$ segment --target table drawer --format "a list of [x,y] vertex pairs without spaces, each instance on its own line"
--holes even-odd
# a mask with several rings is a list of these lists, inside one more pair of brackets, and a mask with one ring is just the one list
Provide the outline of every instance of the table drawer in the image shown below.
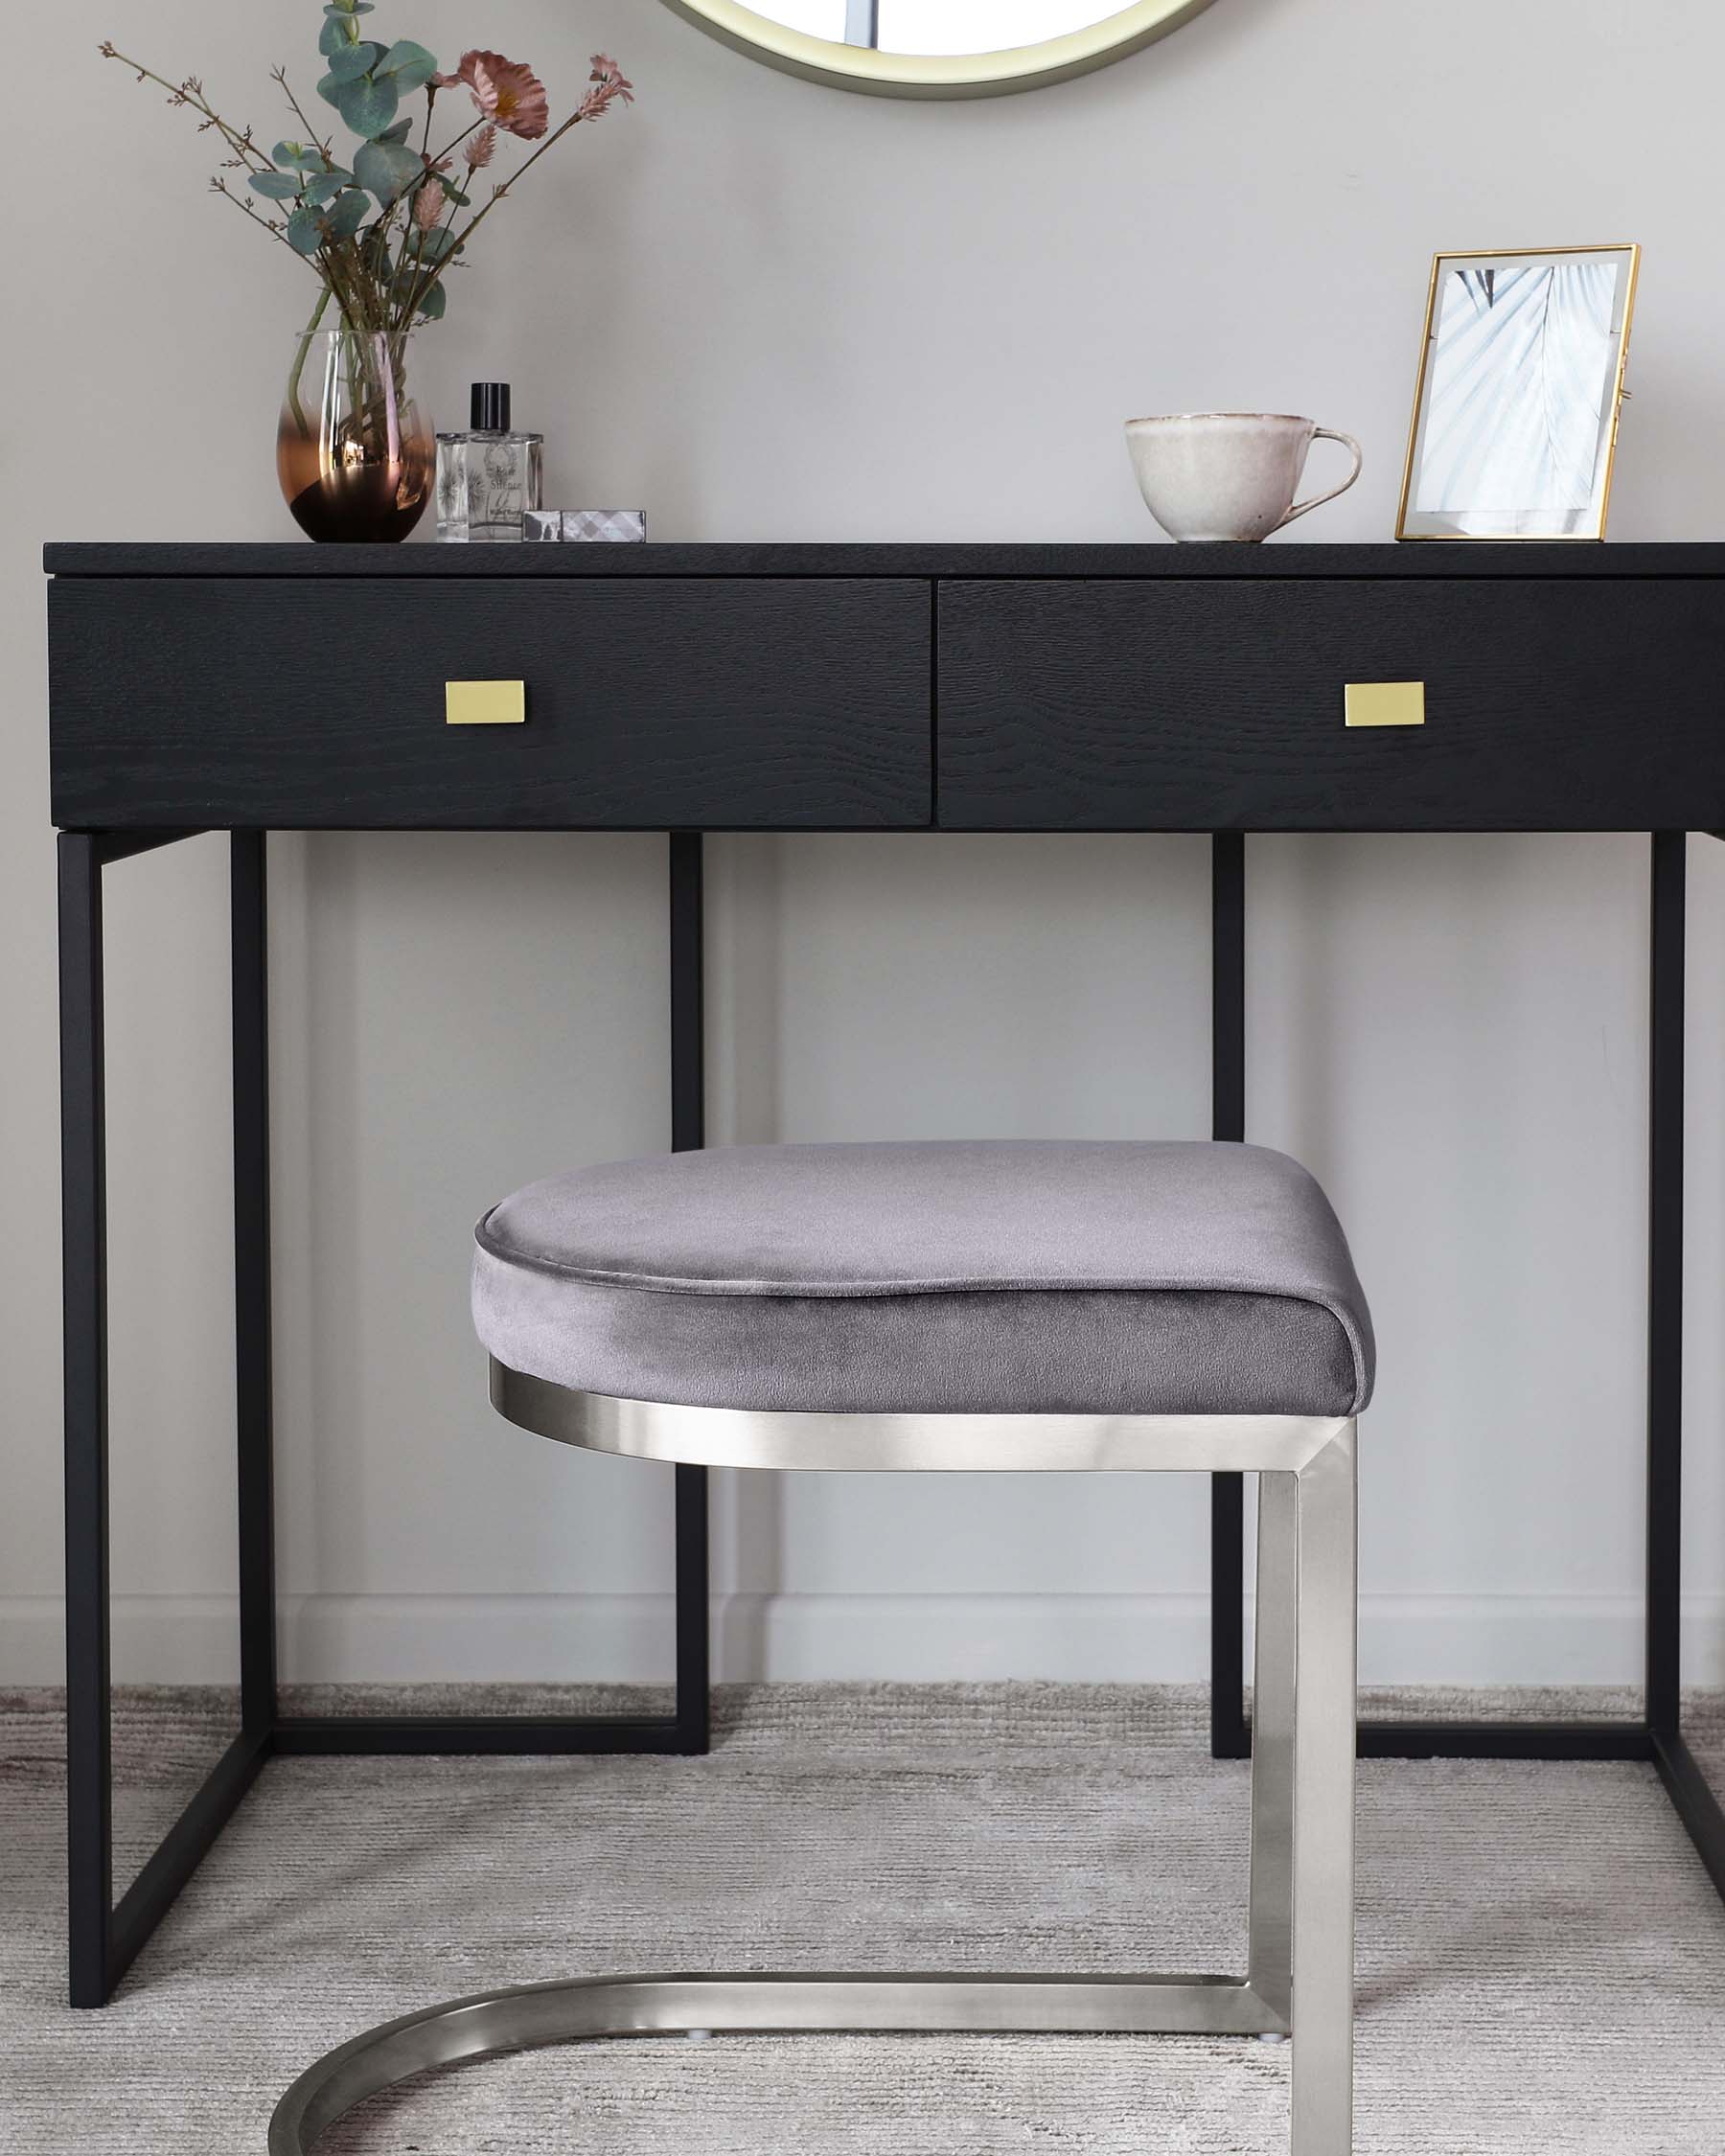
[[[904,828],[931,821],[930,586],[918,580],[395,580],[58,578],[49,588],[53,816],[61,827],[241,826],[370,828]],[[446,683],[476,679],[524,681],[524,724],[447,724]]]
[[[1725,819],[1725,585],[1713,579],[1467,579],[945,582],[938,587],[939,823],[960,829],[1717,829]],[[1423,681],[1424,724],[1347,729],[1343,722],[1347,683]]]

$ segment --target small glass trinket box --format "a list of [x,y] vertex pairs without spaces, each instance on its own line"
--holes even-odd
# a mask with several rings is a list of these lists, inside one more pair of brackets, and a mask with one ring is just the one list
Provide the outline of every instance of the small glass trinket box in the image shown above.
[[537,509],[524,512],[522,536],[529,541],[570,541],[592,540],[641,542],[646,539],[645,513],[637,510],[603,510],[563,511]]

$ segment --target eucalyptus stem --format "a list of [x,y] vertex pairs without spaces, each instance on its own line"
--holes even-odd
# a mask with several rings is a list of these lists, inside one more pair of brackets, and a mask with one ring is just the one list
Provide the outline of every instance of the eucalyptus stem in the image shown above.
[[333,170],[334,164],[329,140],[319,137],[302,107],[288,80],[285,67],[274,71],[274,78],[282,88],[290,108],[307,132],[307,137],[323,157],[326,171]]
[[289,244],[281,229],[257,214],[249,200],[234,195],[218,177],[211,181],[211,191],[222,196],[242,212],[249,221],[285,247],[316,275],[321,274],[315,262],[303,255]]
[[363,310],[357,303],[354,286],[347,274],[347,266],[338,248],[325,247],[317,258],[326,280],[335,296],[344,323],[353,330],[360,331],[364,329]]
[[250,140],[249,132],[242,134],[230,126],[203,97],[201,82],[190,77],[178,84],[171,81],[121,53],[109,42],[104,42],[100,49],[104,57],[110,57],[134,70],[139,80],[151,81],[169,91],[172,103],[187,104],[203,115],[242,160],[249,160],[252,171],[272,172],[278,169]]
[[330,287],[325,283],[310,319],[301,335],[288,387],[288,398],[295,421],[303,437],[309,435],[310,429],[299,395],[302,375],[314,337],[320,326],[332,295]]

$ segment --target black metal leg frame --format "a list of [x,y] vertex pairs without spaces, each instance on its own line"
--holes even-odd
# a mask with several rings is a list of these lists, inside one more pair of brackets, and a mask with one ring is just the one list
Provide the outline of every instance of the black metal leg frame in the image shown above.
[[[178,830],[131,834],[62,832],[59,841],[63,1263],[64,1268],[70,1995],[73,2006],[104,2005],[267,1759],[275,1755],[702,1753],[708,1746],[707,1476],[701,1467],[675,1468],[676,1700],[672,1715],[596,1717],[309,1717],[285,1715],[278,1705],[275,1658],[270,1340],[265,850],[263,832],[237,832],[231,837],[238,1494],[242,1663],[242,1730],[117,1906],[112,1900],[102,885],[104,867],[193,834]],[[678,832],[669,840],[674,1147],[702,1144],[702,838]]]
[[[1362,1722],[1358,1747],[1361,1757],[1469,1757],[1649,1762],[1655,1765],[1714,1883],[1725,1896],[1725,1814],[1684,1738],[1680,1725],[1683,1216],[1684,1185],[1685,874],[1687,833],[1663,831],[1651,836],[1646,1618],[1644,1712],[1639,1719],[1591,1722]],[[1213,838],[1213,1135],[1226,1140],[1244,1136],[1244,855],[1239,834]],[[1245,1757],[1250,1752],[1250,1726],[1243,1707],[1242,1612],[1244,1563],[1241,1478],[1212,1477],[1212,1751],[1217,1757]]]
[[[275,1665],[270,1338],[265,841],[262,831],[231,836],[238,1499],[242,1666],[242,1730],[116,1907],[112,1892],[102,905],[104,868],[193,834],[172,830],[143,833],[63,832],[59,838],[60,984],[65,1365],[70,1995],[75,2007],[104,2005],[267,1759],[274,1755],[702,1753],[708,1747],[707,1487],[703,1469],[676,1467],[677,1703],[668,1717],[299,1717],[279,1710]],[[1679,1716],[1685,834],[1652,835],[1647,1645],[1644,1714],[1638,1720],[1587,1723],[1363,1723],[1361,1755],[1598,1759],[1655,1763],[1713,1878],[1725,1895],[1725,1814],[1683,1738]],[[670,951],[674,1148],[703,1143],[702,837],[680,831],[670,836]],[[1218,1139],[1244,1138],[1244,838],[1220,833],[1213,841],[1213,1131]],[[1243,1758],[1251,1749],[1243,1698],[1243,1483],[1237,1474],[1212,1477],[1212,1751]]]

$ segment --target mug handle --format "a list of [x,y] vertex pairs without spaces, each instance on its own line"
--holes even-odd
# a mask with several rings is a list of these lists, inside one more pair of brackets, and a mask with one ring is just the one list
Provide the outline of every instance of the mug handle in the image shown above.
[[1323,438],[1337,441],[1350,450],[1353,460],[1352,468],[1346,478],[1328,492],[1290,507],[1273,529],[1279,529],[1309,511],[1334,498],[1352,486],[1360,474],[1363,464],[1363,452],[1357,441],[1348,434],[1322,427],[1314,427],[1312,439]]

